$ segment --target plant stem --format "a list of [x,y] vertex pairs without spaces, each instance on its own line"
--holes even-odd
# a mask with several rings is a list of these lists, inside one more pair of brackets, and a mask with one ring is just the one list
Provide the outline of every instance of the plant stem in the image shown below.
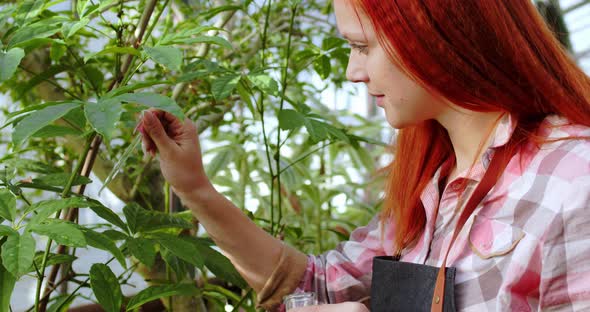
[[242,305],[252,292],[252,291],[251,287],[247,292],[240,300],[232,310],[232,312],[237,312]]
[[[85,285],[87,285],[89,280],[90,280],[90,277],[88,277],[84,282],[80,283],[76,289],[68,296],[66,300],[63,301],[62,305],[61,305],[54,310],[56,311],[60,311],[61,307],[62,309],[63,304],[67,303],[77,292],[77,291]],[[114,258],[116,257],[111,257],[105,264],[107,265],[116,259]],[[126,272],[132,268],[130,265],[130,268],[126,269],[122,274],[126,273]]]
[[[282,86],[280,103],[279,108],[279,114],[283,109],[284,101],[284,97],[286,93],[287,85],[287,79],[291,53],[291,46],[292,36],[294,21],[296,15],[297,9],[296,3],[291,10],[291,14],[289,26],[288,36],[288,40],[286,48],[285,64],[282,71],[282,77],[281,86]],[[275,160],[276,161],[277,175],[276,175],[279,192],[278,193],[278,206],[277,233],[279,233],[280,225],[282,221],[282,201],[281,182],[281,166],[280,162],[281,152],[281,138],[280,119],[276,118],[278,119],[277,140],[276,148],[277,148]]]
[[[83,155],[84,164],[82,170],[84,176],[89,176],[99,151],[99,148],[102,142],[102,138],[97,135],[93,135],[89,149],[92,148],[91,152],[86,151]],[[136,47],[140,44],[141,40],[153,11],[156,4],[157,0],[151,0],[146,7],[143,13],[138,30],[139,34],[134,45]],[[45,312],[48,300],[43,300],[39,305],[40,290],[42,283],[43,275],[38,281],[37,289],[37,293],[35,297],[35,312]],[[54,267],[48,279],[48,286],[54,283],[56,277],[60,266],[54,266]],[[41,273],[44,274],[44,271],[51,244],[51,239],[48,243],[44,257]],[[133,59],[130,55],[122,70],[122,74],[126,74],[130,64]],[[86,185],[81,185],[78,189],[78,194],[83,194]],[[117,80],[115,79],[113,84],[110,85],[108,91],[110,91],[115,87]],[[69,188],[71,188],[71,183],[68,187],[64,188],[64,194],[69,194]],[[67,215],[70,218],[75,215],[74,213]],[[47,287],[46,292],[50,293],[52,291]],[[59,217],[59,213],[58,211],[57,217]],[[63,253],[63,249],[59,249]]]
[[[270,189],[271,217],[270,215],[271,223],[271,227],[270,232],[274,233],[275,220],[274,219],[274,194],[275,190],[274,185],[274,177],[275,177],[271,159],[269,143],[265,125],[264,116],[264,94],[261,90],[260,94],[260,98],[258,108],[261,119],[262,130],[266,156],[269,168],[270,184]],[[269,20],[272,2],[272,0],[269,0],[267,7],[263,32],[262,37],[262,41],[261,58],[262,68],[264,68],[266,64],[265,59],[267,43],[267,33],[269,24]]]
[[79,175],[81,171],[82,167],[89,152],[96,133],[95,133],[90,136],[80,157],[74,169],[72,174],[66,184],[61,195],[62,198],[66,198],[70,196],[70,191],[73,184],[75,180]]
[[[69,95],[73,98],[81,101],[82,99],[75,94],[64,88],[55,81],[52,80],[47,78],[43,78],[42,80],[52,85],[61,91],[68,94]],[[33,75],[40,76],[40,74],[36,73],[31,70],[30,70],[22,65],[20,65],[17,67],[28,73]]]
[[[83,152],[80,156],[76,165],[61,195],[62,198],[68,198],[70,189],[75,179],[79,174],[85,159],[88,154],[93,140],[95,135],[92,135],[87,141]],[[38,279],[37,284],[35,299],[35,311],[45,311],[46,302],[45,300],[45,305],[39,305],[39,301],[41,294],[41,289],[45,273],[45,270],[47,263],[48,256],[50,251],[53,240],[49,239],[47,243],[41,266],[40,275]],[[61,211],[58,211],[55,216],[56,220],[60,217]],[[48,281],[52,283],[55,281],[54,280]],[[48,287],[51,287],[50,283],[48,283]]]
[[136,195],[144,173],[147,168],[150,164],[154,157],[150,156],[149,157],[144,163],[140,169],[129,194],[129,198],[132,200],[134,199]]
[[336,142],[334,141],[331,142],[326,144],[325,144],[307,153],[291,163],[284,168],[281,169],[280,173],[284,172],[285,171],[297,163],[302,161],[311,155],[320,150]]
[[[157,0],[150,0],[146,5],[141,17],[138,28],[137,29],[135,42],[133,43],[133,47],[137,48],[141,45],[143,37],[146,31],[147,26],[152,15],[155,7],[157,3]],[[123,80],[128,80],[127,77],[128,71],[131,66],[133,61],[135,60],[135,56],[129,55],[126,59],[124,64],[121,70],[122,77],[124,77]],[[117,76],[115,78],[109,87],[109,91],[113,89],[119,81]]]
[[144,42],[148,40],[153,30],[157,24],[163,12],[167,6],[169,4],[170,0],[165,0],[165,2],[162,7],[157,14],[154,20],[147,31],[145,37]]

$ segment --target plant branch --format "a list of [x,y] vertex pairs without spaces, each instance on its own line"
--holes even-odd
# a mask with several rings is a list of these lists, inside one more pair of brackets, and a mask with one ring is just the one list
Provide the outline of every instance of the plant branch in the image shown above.
[[[214,25],[214,27],[219,28],[223,28],[229,21],[233,16],[235,14],[235,10],[225,12],[222,16]],[[173,91],[172,97],[175,101],[184,90],[188,83],[184,82],[176,85]],[[199,49],[196,54],[196,57],[203,57],[207,55],[209,50],[209,45],[211,44],[206,43],[202,43],[199,47]],[[207,33],[208,36],[214,36],[219,32],[216,30],[212,30]]]
[[[90,150],[88,153],[83,153],[84,157],[84,163],[81,175],[88,177],[89,176],[99,151],[102,140],[101,136],[97,135],[92,138]],[[137,38],[134,44],[134,47],[138,47],[140,43],[156,4],[157,0],[150,0],[143,13],[139,25]],[[39,279],[38,289],[36,297],[36,311],[45,312],[47,306],[48,300],[43,300],[38,307],[37,305],[42,279]],[[54,283],[56,277],[60,267],[61,266],[55,265],[48,279],[48,286]],[[127,60],[122,70],[123,75],[127,72],[130,64],[133,59],[131,55]],[[77,213],[76,207],[68,211],[67,220],[71,220]],[[86,185],[81,185],[76,192],[83,195]],[[113,84],[110,86],[108,91],[111,91],[115,87],[117,80],[115,79]],[[49,248],[51,244],[49,242],[45,257],[48,255]],[[51,288],[46,288],[46,293],[51,293]],[[64,252],[66,248],[60,248],[59,251]],[[44,273],[44,264],[42,267],[42,273]],[[69,191],[66,187],[63,192]]]
[[[291,53],[291,45],[294,21],[297,11],[297,3],[291,9],[291,16],[289,24],[288,40],[286,48],[285,64],[282,71],[281,92],[281,96],[279,108],[279,114],[283,110],[284,102],[287,86],[288,68],[289,68]],[[281,138],[280,119],[278,120],[279,125],[277,131],[277,142],[276,144],[277,148],[275,160],[276,162],[277,173],[276,177],[279,190],[281,189],[281,176],[280,172],[281,164],[280,166],[281,148]],[[279,232],[280,225],[282,220],[282,192],[278,191],[278,207],[277,232]]]
[[[44,312],[48,301],[42,301],[39,305],[39,301],[41,294],[41,289],[44,278],[47,261],[53,240],[49,239],[47,243],[41,266],[40,275],[37,281],[37,285],[35,299],[35,311],[39,311]],[[83,153],[81,154],[75,167],[61,195],[63,199],[69,196],[70,189],[75,179],[79,174],[83,164],[84,160],[89,153],[91,147],[91,143],[95,137],[93,136],[88,139],[88,140]],[[50,276],[54,278],[48,279],[48,284],[47,286],[49,289],[54,282],[56,277]],[[57,219],[60,217],[61,211],[57,211],[55,218]],[[55,265],[54,268],[59,266]]]
[[[274,198],[274,170],[273,170],[267,133],[264,120],[264,94],[261,90],[260,95],[260,99],[257,105],[261,120],[262,131],[265,148],[265,152],[269,168],[270,182],[271,189],[270,191],[271,215],[270,217],[271,221],[271,227],[270,232],[274,234],[274,204],[273,206]],[[264,69],[266,61],[265,54],[266,56],[267,38],[267,33],[269,24],[269,20],[272,2],[272,0],[269,0],[266,11],[264,29],[263,27],[262,41],[261,58],[262,68]]]
[[281,173],[285,171],[291,167],[299,162],[303,161],[305,159],[316,152],[336,142],[334,141],[330,141],[332,142],[323,145],[307,153],[291,163],[284,168],[281,169],[280,172]]

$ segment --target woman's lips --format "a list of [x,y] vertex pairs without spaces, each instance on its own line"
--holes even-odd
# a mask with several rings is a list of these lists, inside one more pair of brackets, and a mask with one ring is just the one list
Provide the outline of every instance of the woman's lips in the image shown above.
[[383,105],[384,95],[376,95],[375,97],[377,106],[382,107],[383,107]]

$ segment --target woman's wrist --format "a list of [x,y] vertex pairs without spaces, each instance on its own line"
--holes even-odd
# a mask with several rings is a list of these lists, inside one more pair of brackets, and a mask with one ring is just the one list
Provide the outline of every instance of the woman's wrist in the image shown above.
[[190,188],[180,190],[174,187],[173,188],[175,194],[180,198],[182,202],[192,210],[207,203],[209,201],[214,197],[219,195],[217,191],[212,184],[207,182],[201,185]]

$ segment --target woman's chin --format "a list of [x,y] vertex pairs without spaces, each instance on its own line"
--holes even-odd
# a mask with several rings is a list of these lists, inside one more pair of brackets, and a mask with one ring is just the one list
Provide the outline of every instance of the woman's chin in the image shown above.
[[387,121],[392,128],[397,129],[402,129],[411,125],[403,120],[402,120],[398,118],[387,118]]

